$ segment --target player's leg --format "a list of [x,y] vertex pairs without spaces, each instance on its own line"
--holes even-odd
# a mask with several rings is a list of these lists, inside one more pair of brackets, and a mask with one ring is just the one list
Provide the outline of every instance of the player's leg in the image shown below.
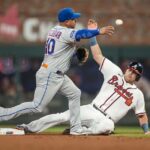
[[52,127],[56,125],[69,122],[70,117],[68,116],[70,115],[69,112],[70,111],[66,111],[62,113],[59,113],[47,115],[37,120],[33,121],[28,124],[25,124],[19,125],[20,127],[25,129],[30,132],[41,132],[50,127]]
[[[80,107],[80,114],[81,122],[83,129],[86,129],[86,134],[91,134],[95,133],[93,132],[93,128],[91,128],[93,125],[94,122],[96,122],[94,121],[98,119],[98,115],[97,113],[91,104],[87,104],[89,105],[84,105]],[[71,129],[67,129],[62,133],[65,134],[69,134],[69,130]]]
[[81,129],[80,111],[80,99],[81,93],[80,89],[77,88],[75,84],[71,81],[71,79],[65,75],[65,78],[61,88],[60,87],[60,92],[68,98],[69,102],[70,118],[70,124],[71,132],[78,131],[76,130]]
[[93,123],[90,128],[92,130],[92,134],[105,134],[106,135],[112,133],[114,130],[114,122],[113,121],[109,119],[104,116],[105,117],[97,118],[97,119],[93,121]]
[[[68,123],[70,119],[70,115],[69,110],[66,111],[62,113],[59,113],[47,115],[39,119],[33,121],[28,124],[26,124],[18,125],[19,128],[23,128],[30,132],[41,132],[50,127],[52,127],[59,124]],[[82,125],[86,126],[86,127],[90,126],[90,125],[92,122],[94,118],[93,116],[94,116],[92,112],[89,110],[91,109],[90,106],[92,105],[85,105],[80,107],[81,109],[81,119]],[[88,114],[90,115],[87,115]]]
[[89,128],[89,126],[90,128],[93,123],[93,121],[94,121],[98,118],[96,113],[95,112],[94,110],[93,112],[93,108],[91,104],[87,104],[89,105],[85,105],[80,107],[81,109],[80,110],[81,122],[82,126],[85,126]]
[[49,103],[56,93],[61,86],[63,82],[64,78],[57,78],[57,75],[53,74],[49,74],[51,75],[44,77],[46,76],[38,75],[36,79],[37,81],[37,86],[34,95],[34,100],[31,102],[26,102],[11,108],[4,108],[0,107],[0,121],[7,120],[17,117],[23,114],[35,112],[35,113],[40,112],[42,112],[46,105]]
[[89,105],[87,105],[81,106],[81,119],[82,125],[87,127],[88,129],[88,134],[108,134],[112,132],[113,130],[114,132],[114,122],[111,120],[107,118],[102,114],[94,108],[93,107],[90,103]]

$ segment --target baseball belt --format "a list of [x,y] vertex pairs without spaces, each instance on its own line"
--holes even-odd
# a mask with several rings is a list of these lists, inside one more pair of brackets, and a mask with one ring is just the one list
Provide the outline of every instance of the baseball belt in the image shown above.
[[93,103],[93,107],[100,112],[109,119],[113,121],[113,120],[108,114],[104,112],[100,109],[94,104]]

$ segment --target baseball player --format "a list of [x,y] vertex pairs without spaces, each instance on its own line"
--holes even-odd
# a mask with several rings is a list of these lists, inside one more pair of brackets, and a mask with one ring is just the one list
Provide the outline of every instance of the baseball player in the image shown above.
[[[119,120],[125,116],[130,109],[133,109],[145,134],[149,134],[148,120],[147,115],[145,111],[145,106],[143,94],[136,86],[134,83],[139,80],[143,72],[143,66],[138,62],[131,62],[128,66],[124,74],[123,73],[120,68],[108,59],[104,57],[95,37],[90,39],[90,43],[92,54],[94,59],[99,65],[99,69],[102,73],[104,77],[104,81],[102,86],[98,94],[91,104],[87,105],[81,106],[81,121],[83,126],[87,127],[89,134],[109,134],[114,131],[114,126]],[[31,122],[31,123],[27,124],[23,124],[17,127],[24,129],[27,132],[40,132],[52,126],[67,122],[69,121],[70,117],[69,110],[62,113],[52,114]],[[109,34],[112,35],[111,31]]]
[[82,130],[80,118],[80,97],[81,93],[80,91],[65,73],[66,73],[69,68],[70,64],[70,60],[75,52],[76,48],[76,42],[82,39],[86,39],[101,34],[107,34],[104,29],[106,28],[100,29],[86,29],[76,30],[74,29],[76,24],[76,19],[80,17],[80,13],[75,13],[72,8],[62,8],[58,13],[58,20],[60,24],[49,30],[47,37],[45,48],[45,54],[44,59],[39,70],[37,71],[36,76],[36,87],[34,95],[34,98],[32,102],[26,102],[14,107],[10,108],[6,108],[0,107],[0,121],[8,120],[19,116],[23,114],[30,113],[35,113],[42,112],[47,104],[50,102],[57,92],[59,92],[68,98],[69,102],[70,118],[70,122],[71,128],[70,133],[74,135],[78,135],[82,134]]

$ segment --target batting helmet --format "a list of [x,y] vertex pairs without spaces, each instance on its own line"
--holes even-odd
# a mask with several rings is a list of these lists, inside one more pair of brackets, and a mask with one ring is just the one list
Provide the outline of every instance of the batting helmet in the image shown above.
[[137,82],[141,77],[143,73],[143,67],[141,63],[137,62],[131,62],[130,64],[129,62],[128,68],[135,72],[137,74],[136,79]]

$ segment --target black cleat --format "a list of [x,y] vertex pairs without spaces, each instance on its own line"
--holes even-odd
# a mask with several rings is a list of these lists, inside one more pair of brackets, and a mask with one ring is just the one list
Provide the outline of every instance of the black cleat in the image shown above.
[[28,134],[35,133],[29,130],[28,129],[26,126],[21,125],[17,125],[16,128],[16,129],[20,130],[24,130],[25,134]]
[[66,128],[62,133],[64,135],[70,135],[70,128]]

